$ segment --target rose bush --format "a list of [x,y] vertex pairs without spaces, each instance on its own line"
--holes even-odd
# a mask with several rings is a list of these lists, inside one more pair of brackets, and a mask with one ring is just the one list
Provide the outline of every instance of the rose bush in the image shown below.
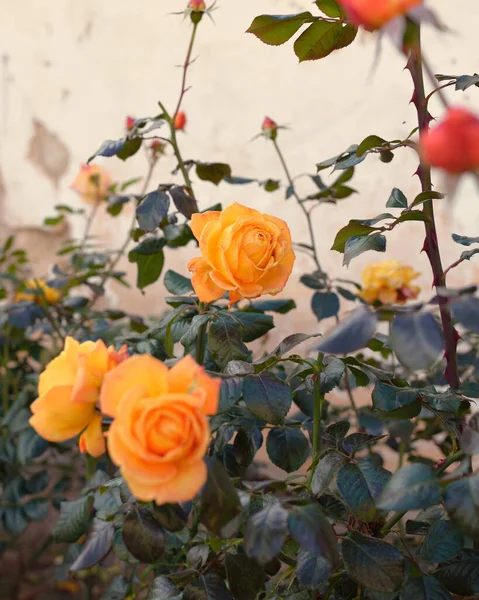
[[[216,7],[201,0],[185,1],[184,14],[191,28],[178,98],[171,110],[160,101],[160,113],[142,119],[118,114],[124,137],[104,141],[81,168],[73,186],[85,203],[84,212],[60,203],[45,227],[84,216],[85,232],[58,248],[59,259],[48,274],[32,279],[28,256],[11,236],[0,246],[0,374],[0,554],[20,553],[22,571],[9,588],[10,573],[1,579],[8,598],[28,598],[40,576],[29,569],[40,564],[50,597],[65,591],[103,600],[442,600],[479,595],[479,489],[475,458],[479,453],[479,422],[474,403],[479,397],[479,300],[474,280],[461,289],[448,286],[448,273],[479,253],[479,237],[452,235],[463,252],[445,269],[433,206],[445,198],[430,167],[478,182],[478,126],[473,112],[449,105],[448,88],[475,90],[477,75],[433,76],[419,38],[423,22],[435,26],[435,35],[447,35],[439,17],[421,1],[315,0],[317,11],[255,17],[248,31],[267,44],[281,45],[297,34],[293,49],[300,61],[321,59],[355,42],[358,25],[378,37],[387,33],[411,75],[418,128],[391,141],[373,134],[333,156],[294,174],[283,146],[284,126],[266,116],[258,134],[276,156],[284,174],[283,181],[238,176],[229,164],[185,157],[177,132],[185,130],[184,100],[197,32]],[[393,180],[385,202],[388,213],[356,215],[336,233],[332,250],[342,255],[345,266],[364,253],[384,252],[385,261],[370,260],[360,282],[325,272],[317,241],[322,231],[310,218],[314,208],[353,197],[359,214],[370,206],[355,175],[365,157],[378,158],[377,169],[408,151],[417,162],[417,194],[409,199]],[[304,218],[309,238],[293,240],[287,222],[239,203],[212,206],[195,192],[197,180],[281,195],[289,202],[288,219]],[[277,318],[296,309],[295,300],[279,296],[292,272],[296,252],[304,252],[311,267],[299,276],[309,295],[317,327],[304,334],[294,330],[273,349],[267,340]],[[135,267],[138,293],[160,281],[168,291],[164,304],[142,317],[108,306],[108,283],[129,284],[121,265],[126,256]],[[416,270],[387,253],[388,234],[399,226],[406,237],[410,226],[423,227],[433,289],[418,290]],[[119,249],[104,249],[91,234],[92,223],[102,209],[114,219],[129,205],[133,217],[125,240]],[[97,157],[127,159],[143,150],[146,176],[114,182]],[[35,521],[47,523],[55,513],[55,524],[35,550],[22,538]],[[180,274],[165,267],[169,252],[188,245],[197,246]],[[167,154],[174,157],[176,169],[168,178],[158,166]],[[436,115],[430,98],[442,100],[445,116]],[[297,183],[306,173],[310,188]]]

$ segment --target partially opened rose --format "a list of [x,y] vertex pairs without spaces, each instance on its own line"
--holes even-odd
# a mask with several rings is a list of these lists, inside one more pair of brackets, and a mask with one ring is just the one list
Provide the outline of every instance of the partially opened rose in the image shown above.
[[115,367],[127,357],[125,348],[116,353],[113,347],[107,348],[101,340],[96,342],[88,341],[81,344],[72,338],[67,336],[63,352],[49,363],[39,377],[38,397],[31,406],[32,416],[29,422],[33,429],[46,440],[54,442],[63,442],[80,434],[80,450],[97,457],[105,452],[105,443],[101,425],[101,416],[97,408],[101,384],[106,373]]
[[471,112],[461,107],[454,107],[449,109],[444,119],[428,132],[423,134],[420,141],[422,156],[429,164],[454,174],[458,174],[469,171],[479,169],[479,118]]
[[61,292],[56,288],[49,286],[45,280],[36,278],[34,279],[25,280],[23,289],[15,295],[15,302],[25,301],[34,302],[38,304],[45,302],[48,304],[56,304],[61,298]]
[[374,30],[379,29],[388,22],[395,18],[405,14],[414,7],[422,3],[423,0],[338,0],[338,2],[345,11],[350,21],[358,26],[362,26],[369,30]]
[[108,172],[101,165],[90,165],[82,164],[79,172],[73,182],[71,188],[78,193],[85,202],[94,204],[99,202],[105,198],[108,194],[113,182]]
[[221,211],[211,211],[193,214],[190,225],[193,233],[199,242],[202,257],[193,258],[188,264],[188,269],[193,272],[192,285],[201,302],[210,302],[220,298],[226,291],[230,291],[230,304],[244,298],[255,298],[265,294],[275,295],[282,291],[292,271],[295,259],[289,228],[285,222],[280,219],[236,203]]
[[363,287],[360,293],[360,297],[367,303],[372,304],[378,301],[384,305],[399,304],[403,304],[409,299],[413,299],[418,296],[420,289],[419,287],[410,283],[420,275],[410,266],[402,265],[399,261],[393,260],[386,260],[367,266],[364,270],[362,276]]
[[210,440],[210,434],[207,415],[216,414],[219,396],[220,380],[211,377],[188,355],[170,369],[157,359],[148,355],[135,355],[106,376],[101,390],[100,405],[103,413],[114,418],[107,436],[108,451],[113,461],[119,468],[133,494],[141,501],[155,500],[158,504],[188,501],[198,493],[206,481],[207,471],[204,459]]

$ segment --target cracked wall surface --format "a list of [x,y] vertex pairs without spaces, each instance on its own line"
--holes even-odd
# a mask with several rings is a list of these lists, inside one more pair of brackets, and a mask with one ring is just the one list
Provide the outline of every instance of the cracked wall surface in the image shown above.
[[[184,60],[190,24],[172,13],[182,9],[187,0],[142,0],[141,4],[127,0],[34,0],[18,0],[3,11],[0,23],[1,54],[0,99],[0,238],[14,232],[33,258],[34,275],[41,276],[55,259],[54,250],[64,238],[81,235],[84,222],[81,217],[70,217],[66,226],[52,232],[42,227],[44,216],[53,216],[55,204],[82,205],[69,186],[80,164],[107,138],[121,137],[126,114],[141,116],[157,114],[159,97],[171,108],[178,97],[181,73],[177,66]],[[388,139],[405,137],[415,126],[415,113],[409,102],[412,86],[402,58],[385,41],[376,67],[374,38],[362,34],[354,45],[319,62],[298,65],[291,43],[275,48],[261,44],[255,37],[244,33],[257,13],[284,14],[311,9],[310,2],[299,0],[258,0],[254,2],[221,1],[212,24],[207,18],[201,25],[184,106],[188,116],[187,134],[179,137],[185,158],[230,162],[236,176],[283,178],[276,156],[263,139],[252,143],[265,114],[291,127],[279,136],[292,173],[315,172],[314,164],[338,153],[372,133]],[[369,253],[352,262],[350,269],[341,267],[341,254],[329,251],[336,232],[352,218],[370,218],[382,212],[393,187],[400,187],[410,200],[419,192],[414,154],[405,149],[387,166],[372,156],[359,166],[352,186],[359,192],[335,206],[325,205],[314,211],[314,224],[323,265],[343,278],[358,278],[364,265],[383,256]],[[446,35],[426,29],[423,43],[435,72],[459,74],[477,72],[476,36],[479,25],[478,0],[463,0],[460,14],[449,0],[435,0],[435,9],[452,31]],[[201,209],[220,201],[225,204],[235,200],[281,217],[290,224],[295,241],[307,240],[307,228],[292,199],[284,201],[284,191],[267,194],[256,186],[228,186],[194,182]],[[453,204],[437,203],[438,225],[445,266],[456,260],[462,249],[451,241],[451,232],[476,236],[479,228],[479,194],[470,181],[460,185]],[[307,257],[299,254],[295,271],[282,296],[296,296],[299,310],[279,319],[271,344],[293,331],[311,331],[316,325],[309,307],[311,292],[298,283],[300,275],[314,269]],[[422,223],[409,223],[388,234],[387,258],[400,258],[424,273],[420,282],[428,297],[431,281],[426,257],[419,254],[424,238]],[[111,285],[108,301],[136,313],[162,311],[164,291],[161,282],[147,288],[145,294]],[[101,211],[92,232],[104,246],[121,247],[132,216],[127,209],[116,220]],[[125,163],[116,159],[100,160],[118,181],[146,174],[145,155],[141,153]],[[450,273],[451,286],[479,281],[479,261],[474,259]],[[167,266],[186,275],[186,261],[198,251],[192,246],[167,253]],[[175,164],[171,157],[162,159],[151,185],[179,180],[171,174]],[[465,92],[447,92],[452,101],[478,107],[479,90],[471,88]],[[310,189],[308,179],[299,180],[300,191]],[[134,268],[125,260],[122,265],[134,279]],[[441,114],[440,106],[432,102],[432,113]],[[321,331],[330,324],[321,322]]]

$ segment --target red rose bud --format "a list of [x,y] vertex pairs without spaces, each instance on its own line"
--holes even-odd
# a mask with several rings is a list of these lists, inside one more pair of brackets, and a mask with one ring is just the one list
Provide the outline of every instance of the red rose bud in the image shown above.
[[159,140],[153,140],[150,146],[150,149],[152,153],[155,157],[161,154],[164,154],[165,144]]
[[423,134],[420,141],[421,153],[425,161],[434,167],[440,168],[450,173],[458,174],[479,169],[479,118],[469,111],[459,107],[454,107],[448,110],[444,119],[435,127],[428,132]]
[[126,117],[125,126],[126,130],[129,131],[132,129],[133,129],[136,119],[134,117],[128,116]]
[[190,0],[189,5],[188,3],[188,8],[195,12],[202,12],[206,10],[206,6],[204,0]]
[[187,121],[186,114],[183,112],[179,112],[175,115],[174,122],[174,126],[175,130],[181,131],[185,128]]
[[278,128],[278,127],[277,123],[268,117],[265,117],[265,118],[262,125],[263,134],[268,138],[273,140],[276,139]]
[[345,12],[349,20],[357,26],[362,26],[367,29],[372,31],[380,28],[393,19],[405,14],[417,5],[422,3],[423,0],[338,0],[338,2]]

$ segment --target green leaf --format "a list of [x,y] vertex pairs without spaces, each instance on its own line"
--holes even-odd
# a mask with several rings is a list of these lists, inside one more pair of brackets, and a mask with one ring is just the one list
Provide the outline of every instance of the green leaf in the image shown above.
[[269,356],[276,356],[281,357],[287,354],[291,350],[298,345],[310,339],[318,336],[320,334],[310,334],[297,333],[288,336],[273,350]]
[[233,600],[231,594],[227,588],[222,578],[217,573],[209,573],[203,577],[203,575],[191,583],[187,585],[182,596],[183,600]]
[[444,199],[444,194],[438,192],[432,191],[425,191],[418,194],[410,206],[412,208],[430,200],[437,199]]
[[119,140],[105,140],[94,154],[89,157],[87,161],[87,164],[91,162],[95,157],[100,156],[111,157],[115,155],[121,151],[127,140],[124,138]]
[[312,298],[311,305],[312,310],[318,321],[334,316],[339,312],[340,305],[338,295],[332,292],[315,292]]
[[52,530],[52,536],[56,542],[67,543],[75,543],[86,531],[90,522],[92,508],[94,500],[92,495],[72,501],[66,502],[62,502],[60,506],[60,514]]
[[179,186],[174,186],[168,190],[179,213],[186,217],[187,219],[191,219],[192,215],[198,212],[198,209],[196,200],[188,194],[186,192],[184,188]]
[[124,544],[131,554],[141,562],[148,564],[152,564],[158,562],[164,552],[166,540],[163,528],[148,509],[134,507],[131,511],[127,513],[124,519],[122,531],[122,536]]
[[349,238],[344,247],[344,252],[343,265],[348,266],[352,259],[367,251],[385,252],[386,248],[386,240],[385,236],[379,233],[375,233],[365,236],[356,236]]
[[163,248],[165,244],[165,239],[148,238],[144,240],[129,252],[128,256],[129,262],[137,264],[137,287],[141,290],[157,281],[162,271],[164,263],[164,257]]
[[277,502],[273,500],[264,508],[251,516],[248,521],[245,532],[244,543],[245,552],[251,557],[257,560],[260,564],[264,565],[274,558],[281,550],[288,534],[288,512]]
[[363,535],[357,532],[352,532],[342,541],[342,552],[346,569],[350,576],[361,585],[380,592],[392,592],[400,589],[404,576],[404,559],[401,553],[390,544],[382,540]]
[[208,478],[201,494],[201,501],[199,515],[199,521],[212,531],[218,535],[221,533],[221,529],[240,513],[241,509],[240,501],[236,491],[222,464],[216,459],[207,459],[208,473]]
[[400,468],[392,477],[386,486],[378,500],[378,507],[385,510],[404,511],[427,508],[432,505],[439,503],[441,498],[441,488],[439,482],[431,468],[426,465],[420,463],[416,463]]
[[196,167],[196,173],[199,178],[204,181],[209,181],[216,185],[217,185],[225,178],[231,178],[232,174],[231,172],[231,168],[228,164],[222,163],[205,163],[197,162]]
[[388,143],[386,140],[376,135],[369,135],[359,144],[356,150],[356,153],[358,157],[362,156],[372,149],[382,147],[383,145]]
[[41,492],[48,486],[49,480],[49,474],[47,470],[43,470],[33,475],[25,482],[25,486],[27,491],[32,494],[37,494]]
[[391,411],[414,403],[419,398],[419,390],[408,387],[398,387],[392,384],[381,381],[377,381],[373,390],[372,395],[373,407],[378,410],[387,411]]
[[185,246],[191,241],[195,239],[189,226],[185,224],[170,224],[163,227],[163,232],[167,243],[169,247],[174,248]]
[[142,140],[139,136],[135,138],[127,139],[123,145],[120,150],[117,151],[116,156],[124,161],[138,152],[142,144]]
[[95,518],[93,522],[92,530],[80,554],[73,563],[70,568],[71,572],[87,569],[99,563],[108,553],[111,549],[114,535],[114,523]]
[[327,16],[332,18],[343,17],[344,13],[340,6],[336,0],[315,0],[315,3],[319,9]]
[[17,442],[17,460],[23,465],[27,464],[30,461],[42,455],[48,449],[48,442],[37,434],[31,427],[29,427],[22,431],[18,437]]
[[261,337],[274,328],[273,316],[247,311],[238,311],[234,313],[234,317],[240,321],[243,327],[243,341],[247,343],[251,342]]
[[428,369],[437,362],[444,350],[444,340],[442,330],[433,315],[428,312],[417,312],[412,314],[396,315],[391,323],[390,344],[400,362],[409,369],[416,370]]
[[105,592],[101,596],[100,600],[124,600],[126,596],[129,586],[128,580],[121,575],[114,578],[109,585]]
[[346,244],[349,239],[358,236],[364,235],[374,231],[374,227],[367,226],[357,221],[350,221],[349,224],[342,228],[336,235],[333,245],[331,249],[339,252],[344,253]]
[[180,296],[187,295],[194,291],[190,279],[179,274],[171,270],[169,270],[165,273],[163,282],[166,288],[171,294]]
[[375,313],[366,306],[362,306],[355,310],[347,317],[341,321],[339,325],[323,338],[316,348],[321,352],[335,354],[345,354],[353,352],[365,346],[373,336],[375,332],[377,321],[377,317]]
[[257,597],[258,593],[263,589],[265,576],[263,569],[258,564],[255,560],[250,558],[244,554],[237,554],[235,555],[228,553],[225,558],[225,564],[228,580],[229,588],[235,600],[250,600]]
[[464,549],[462,553],[457,556],[455,560],[439,567],[433,574],[436,578],[446,586],[449,591],[462,596],[474,596],[479,593],[479,552],[472,550]]
[[275,299],[271,300],[264,300],[252,301],[250,306],[251,310],[263,312],[276,312],[281,314],[285,314],[292,310],[296,308],[296,304],[294,300],[290,299]]
[[449,560],[461,552],[464,544],[464,540],[462,535],[455,527],[453,523],[449,520],[440,519],[432,523],[427,535],[421,547],[420,554],[422,559],[430,563],[441,563]]
[[5,530],[13,536],[17,537],[26,529],[28,525],[28,521],[22,507],[20,506],[8,506],[3,509],[3,523]]
[[474,244],[478,244],[479,242],[479,237],[471,237],[463,236],[456,234],[452,234],[452,239],[457,243],[466,246],[470,246]]
[[345,372],[345,365],[343,361],[335,357],[325,357],[324,362],[326,363],[320,374],[320,391],[322,395],[329,393],[338,386]]
[[245,360],[249,355],[249,350],[242,341],[243,329],[236,319],[226,311],[219,311],[215,316],[211,323],[208,334],[208,348],[217,364],[221,368],[225,368],[228,363],[233,360]]
[[336,537],[332,527],[317,504],[308,504],[310,505],[294,507],[288,517],[288,524],[290,532],[295,541],[303,548],[315,556],[322,556],[327,559],[331,567],[337,565],[339,561],[339,555],[337,545]]
[[169,504],[157,505],[153,505],[153,516],[164,528],[171,532],[177,532],[182,530],[186,526],[188,519],[188,511],[184,509],[181,505],[168,503]]
[[479,298],[471,296],[459,299],[451,304],[452,313],[456,321],[474,333],[479,333]]
[[326,492],[331,482],[345,460],[344,456],[338,453],[333,451],[322,457],[316,467],[314,472],[311,484],[311,489],[314,495],[319,496],[325,492]]
[[365,461],[359,464],[349,463],[344,464],[339,471],[337,477],[337,486],[341,496],[352,512],[365,521],[371,521],[375,519],[377,515],[376,505],[375,501],[380,495],[390,478],[390,473],[384,469]]
[[154,579],[150,584],[146,600],[174,600],[180,593],[179,589],[166,577],[160,576]]
[[300,429],[284,427],[275,427],[269,430],[266,442],[266,447],[268,455],[271,460],[275,465],[289,473],[297,470],[302,466],[309,456],[309,443],[306,437]]
[[262,445],[263,441],[263,435],[261,429],[255,428],[250,430],[242,429],[238,431],[233,444],[233,454],[237,463],[243,467],[249,467],[253,461],[256,454]]
[[140,228],[146,232],[152,232],[158,227],[160,223],[168,214],[170,203],[170,198],[166,193],[158,189],[146,195],[142,200],[136,209],[136,217]]
[[440,581],[433,577],[425,575],[421,575],[420,577],[409,578],[404,585],[401,591],[401,600],[452,600],[452,596]]
[[303,12],[303,13],[291,15],[262,15],[255,18],[246,32],[252,33],[264,43],[270,45],[281,45],[290,39],[300,28],[303,24],[314,21],[311,12]]
[[386,204],[386,207],[395,208],[407,208],[408,204],[407,198],[402,191],[397,188],[393,188],[390,196]]
[[447,511],[450,516],[467,537],[479,540],[479,475],[472,475],[451,483],[447,486],[444,498],[444,503]]
[[25,514],[29,519],[37,521],[43,521],[47,517],[49,510],[50,504],[47,499],[38,498],[34,498],[26,502],[23,506],[23,510]]
[[298,553],[296,571],[297,578],[302,585],[311,590],[317,590],[323,586],[327,581],[333,570],[333,565],[327,557],[321,554],[312,553],[302,548]]
[[290,386],[269,372],[264,371],[258,375],[252,375],[248,376],[244,379],[243,390],[244,402],[252,414],[268,423],[275,425],[281,424],[289,411],[292,401],[292,395]]
[[335,50],[342,48],[350,44],[354,39],[358,30],[350,24],[344,25],[340,22],[330,22],[322,20],[317,20],[312,23],[297,39],[294,44],[294,51],[300,62],[308,60],[317,60],[326,57]]

